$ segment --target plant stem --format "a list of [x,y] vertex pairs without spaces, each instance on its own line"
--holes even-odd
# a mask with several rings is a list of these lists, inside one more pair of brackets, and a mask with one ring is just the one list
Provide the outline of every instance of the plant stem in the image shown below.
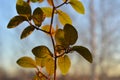
[[50,26],[50,35],[52,42],[54,50],[54,57],[55,55],[54,60],[54,80],[56,80],[56,74],[57,62],[57,58],[56,55],[57,57],[55,49],[55,44],[52,34],[52,28],[54,16],[54,13],[56,9],[54,6],[54,4],[53,0],[52,1],[53,5],[52,14]]

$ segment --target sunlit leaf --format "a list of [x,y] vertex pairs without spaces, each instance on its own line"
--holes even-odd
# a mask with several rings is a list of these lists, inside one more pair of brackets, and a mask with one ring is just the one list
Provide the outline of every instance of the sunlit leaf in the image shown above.
[[43,67],[45,66],[46,58],[41,58],[35,57],[36,63],[38,66]]
[[34,3],[39,1],[37,0],[29,0]]
[[68,70],[69,71],[71,64],[71,62],[68,56],[66,55],[63,56],[58,58],[58,65],[62,74],[64,75],[67,74]]
[[38,0],[40,3],[44,1],[45,0]]
[[33,13],[33,20],[36,26],[41,26],[42,23],[45,18],[43,14],[43,13],[42,9],[38,7],[38,8],[35,9]]
[[53,4],[52,0],[47,0],[48,3],[51,7]]
[[26,2],[22,0],[17,0],[16,6],[17,12],[18,14],[24,16],[28,18],[30,18],[31,14],[31,9],[30,5]]
[[48,58],[46,61],[45,67],[48,74],[51,75],[54,73],[54,62],[53,58]]
[[35,28],[33,26],[29,26],[25,28],[22,33],[20,38],[23,39],[30,35],[34,30]]
[[17,64],[22,67],[27,68],[36,68],[36,63],[32,58],[25,56],[26,57],[21,57],[21,58],[17,60]]
[[63,47],[64,48],[68,47],[68,43],[67,45],[64,38],[64,31],[62,29],[58,29],[56,32],[55,37],[56,45],[59,45]]
[[66,43],[68,43],[70,45],[76,44],[74,43],[77,41],[78,35],[77,30],[74,28],[75,27],[69,24],[65,24],[64,29],[64,36]]
[[[49,32],[50,30],[50,25],[45,25],[40,28],[43,30]],[[54,28],[52,26],[52,32],[51,32],[54,37],[55,32]]]
[[26,17],[22,16],[16,16],[14,17],[10,20],[10,21],[7,26],[7,28],[15,28],[16,27],[24,21],[27,21]]
[[52,57],[53,55],[49,49],[47,48],[49,47],[43,46],[38,46],[32,49],[32,53],[37,57],[39,58]]
[[66,13],[60,10],[57,11],[58,15],[58,18],[61,24],[64,25],[68,23],[68,24],[72,24],[72,21],[69,15]]
[[52,8],[48,7],[43,7],[41,8],[44,13],[45,16],[47,17],[51,17],[52,15]]
[[85,10],[83,4],[78,0],[70,0],[70,2],[69,2],[74,9],[75,10],[79,13],[82,14],[86,13],[85,12]]
[[92,63],[93,60],[91,52],[86,48],[82,46],[74,46],[72,49],[72,51],[76,51],[77,52],[89,62]]

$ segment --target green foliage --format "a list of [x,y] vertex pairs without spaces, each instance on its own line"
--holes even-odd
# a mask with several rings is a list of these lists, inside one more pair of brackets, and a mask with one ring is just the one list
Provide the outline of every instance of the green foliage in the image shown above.
[[62,56],[58,58],[58,65],[60,69],[62,74],[65,75],[66,75],[70,68],[71,64],[71,62],[68,56],[67,55],[63,55],[65,56]]
[[32,53],[37,57],[42,58],[48,57],[52,57],[53,55],[48,48],[49,47],[43,46],[38,46],[32,49]]
[[19,15],[27,17],[29,20],[31,16],[31,11],[32,13],[30,5],[26,2],[22,0],[17,0],[16,7],[17,12]]
[[73,45],[72,50],[77,52],[88,61],[91,63],[92,63],[93,59],[92,60],[92,56],[89,50],[86,48],[82,46],[74,46]]
[[[9,22],[7,26],[7,28],[14,28],[21,24],[21,23],[25,21],[28,22],[29,25],[23,30],[21,35],[20,38],[23,39],[29,36],[35,29],[43,32],[48,34],[51,39],[52,44],[53,48],[53,52],[51,52],[49,48],[47,46],[41,45],[33,48],[32,51],[33,55],[35,56],[35,60],[31,58],[26,56],[21,58],[17,60],[17,64],[22,67],[27,68],[34,68],[38,71],[36,71],[36,75],[34,76],[33,80],[52,80],[48,78],[52,78],[52,77],[54,73],[54,80],[56,80],[56,74],[57,66],[58,66],[62,74],[64,75],[68,73],[71,65],[71,61],[68,55],[70,54],[68,53],[72,53],[75,51],[78,53],[89,62],[92,63],[93,59],[92,60],[92,55],[88,49],[82,46],[78,46],[74,45],[76,42],[78,38],[78,34],[77,29],[73,26],[71,17],[65,12],[63,11],[62,10],[60,7],[66,4],[70,4],[74,10],[81,14],[84,14],[85,12],[83,4],[78,0],[63,0],[63,3],[62,3],[57,6],[56,5],[54,2],[54,0],[47,0],[47,4],[48,2],[49,6],[42,7],[38,7],[33,10],[32,10],[30,1],[31,2],[34,3],[39,2],[39,4],[45,1],[43,0],[26,0],[28,1],[21,0],[17,0],[16,6],[16,10],[18,14],[18,15],[12,18]],[[54,24],[54,18],[55,14],[57,16],[59,21],[62,25],[64,27],[60,28],[59,28],[57,23],[56,27],[56,31],[54,28],[55,28],[53,24]],[[50,18],[50,24],[42,24],[46,18]],[[47,75],[42,71],[43,67],[46,71]]]
[[21,66],[21,67],[30,68],[36,68],[36,63],[32,58],[28,57],[21,57],[21,58],[17,60],[17,64]]
[[43,13],[42,9],[38,7],[38,8],[35,9],[33,13],[33,16],[32,17],[34,22],[36,26],[41,26],[42,23],[44,19]]
[[25,28],[22,33],[20,38],[22,39],[27,37],[28,36],[33,32],[35,28],[33,26],[29,26]]
[[20,24],[25,21],[27,21],[26,17],[22,16],[16,16],[12,18],[9,22],[7,26],[7,28],[14,28],[18,26]]
[[64,29],[64,34],[65,42],[69,43],[68,44],[68,45],[72,45],[76,43],[74,42],[76,42],[78,38],[78,34],[76,29],[74,28],[75,27],[69,24],[65,24]]

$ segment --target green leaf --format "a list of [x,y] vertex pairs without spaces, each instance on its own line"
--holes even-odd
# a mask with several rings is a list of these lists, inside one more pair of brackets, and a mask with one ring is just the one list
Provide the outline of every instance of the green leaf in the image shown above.
[[38,0],[31,0],[31,2],[36,3],[34,2],[38,2]]
[[67,74],[70,68],[71,64],[71,62],[68,56],[66,55],[63,56],[58,58],[58,65],[62,74],[64,75]]
[[70,4],[74,9],[75,10],[79,13],[82,14],[86,13],[85,12],[84,6],[83,5],[80,1],[76,0],[70,0],[69,4],[70,2]]
[[47,17],[51,17],[52,15],[52,8],[48,7],[43,7],[41,8],[44,13],[45,16]]
[[67,23],[70,24],[72,24],[72,21],[69,15],[66,13],[60,10],[57,11],[58,15],[58,18],[61,24],[64,25]]
[[46,61],[45,67],[48,74],[51,75],[54,73],[54,62],[53,58],[48,58]]
[[26,2],[22,0],[17,0],[16,6],[17,12],[18,14],[26,17],[29,19],[31,16],[31,9],[30,5]]
[[26,57],[21,57],[21,58],[17,60],[17,64],[22,67],[27,68],[36,68],[36,63],[32,58],[25,56]]
[[35,57],[36,63],[38,66],[43,67],[44,67],[46,62],[46,58],[41,58]]
[[33,26],[29,26],[27,27],[23,30],[23,31],[21,35],[21,39],[23,39],[30,35],[35,29]]
[[14,17],[10,20],[10,21],[7,26],[7,28],[14,28],[20,24],[24,21],[27,21],[26,17],[22,16],[16,16]]
[[66,48],[70,45],[66,44],[64,37],[64,31],[62,29],[58,29],[56,32],[55,37],[56,45],[63,46],[61,47]]
[[38,46],[32,49],[32,53],[37,57],[39,58],[52,57],[53,55],[49,49],[47,48],[49,47],[43,46]]
[[76,44],[74,43],[76,42],[78,38],[78,34],[76,29],[74,28],[75,27],[69,24],[65,24],[64,28],[64,32],[65,42],[69,44],[70,45]]
[[38,8],[35,9],[33,13],[33,16],[32,17],[34,22],[36,26],[41,26],[42,23],[45,18],[43,14],[43,13],[42,9],[38,7]]
[[93,60],[91,52],[86,48],[82,46],[74,46],[72,49],[72,51],[76,51],[77,52],[89,62],[92,63]]

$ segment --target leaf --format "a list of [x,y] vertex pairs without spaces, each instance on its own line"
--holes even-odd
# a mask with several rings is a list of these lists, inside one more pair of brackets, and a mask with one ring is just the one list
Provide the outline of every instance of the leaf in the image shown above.
[[38,46],[32,49],[32,53],[37,57],[39,58],[52,57],[53,55],[48,48],[49,47],[43,46]]
[[63,48],[67,48],[68,47],[68,43],[67,45],[64,38],[64,31],[62,29],[58,29],[56,32],[55,37],[56,45],[62,46]]
[[38,66],[43,67],[45,66],[46,58],[41,58],[35,57],[36,63]]
[[17,12],[19,15],[27,17],[29,19],[31,16],[31,11],[32,13],[30,5],[26,2],[22,0],[17,0],[16,6]]
[[38,2],[38,0],[31,0],[31,2],[36,3],[34,2]]
[[53,1],[51,0],[47,0],[48,3],[51,7],[53,5]]
[[64,32],[65,42],[69,44],[70,45],[76,44],[74,43],[76,42],[78,38],[78,34],[75,28],[73,28],[75,27],[69,24],[65,24],[64,28]]
[[45,0],[38,0],[40,3],[44,1]]
[[43,14],[43,13],[42,9],[38,7],[38,8],[35,9],[33,13],[33,17],[32,15],[33,19],[33,23],[34,22],[36,26],[41,26],[42,23],[45,18]]
[[76,51],[77,52],[89,62],[92,63],[92,61],[93,61],[91,52],[86,48],[82,46],[74,46],[72,49],[72,51]]
[[61,24],[64,25],[67,23],[70,24],[72,24],[72,21],[69,15],[66,13],[60,10],[57,11],[58,15],[58,18]]
[[22,67],[27,68],[36,68],[36,64],[34,60],[32,58],[25,56],[26,57],[21,57],[21,58],[17,60],[17,64]]
[[45,67],[48,74],[51,75],[54,73],[54,62],[53,58],[48,58],[46,61]]
[[[49,32],[50,30],[50,25],[45,25],[40,28],[43,30]],[[52,28],[52,32],[51,32],[53,36],[55,35],[55,31],[53,27]]]
[[7,28],[15,28],[16,27],[24,21],[27,21],[26,17],[22,16],[16,16],[12,18],[9,22],[7,26]]
[[65,75],[66,75],[70,68],[71,64],[71,62],[68,56],[66,55],[63,56],[58,58],[58,65],[62,74]]
[[33,26],[29,26],[25,28],[22,33],[20,38],[23,39],[30,35],[35,29]]
[[83,5],[80,1],[76,0],[70,0],[69,4],[70,2],[70,4],[74,9],[75,10],[79,13],[82,14],[86,13],[85,12],[84,6]]
[[51,17],[52,15],[52,8],[48,7],[43,7],[41,8],[44,13],[45,16],[47,17]]

